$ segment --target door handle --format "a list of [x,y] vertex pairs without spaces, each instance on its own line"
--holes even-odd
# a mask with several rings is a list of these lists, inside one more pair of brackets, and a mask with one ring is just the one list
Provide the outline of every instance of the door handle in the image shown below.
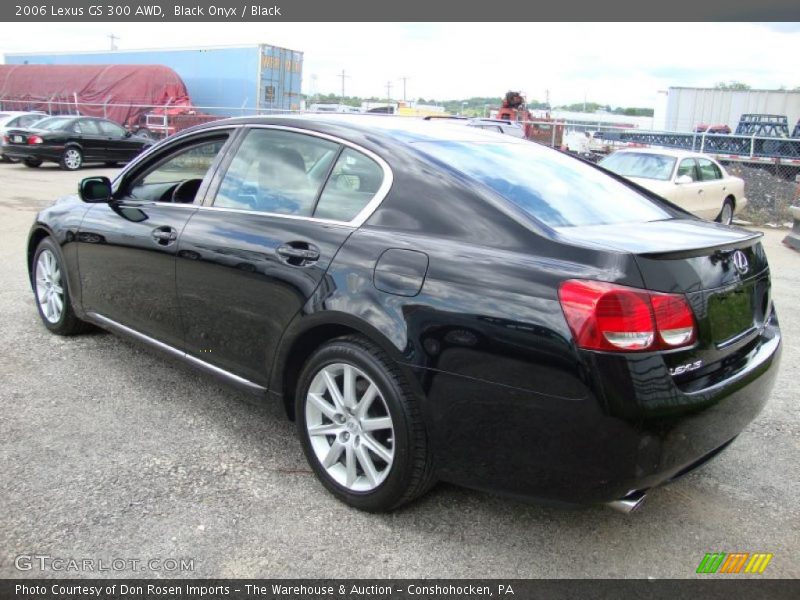
[[162,245],[168,245],[176,240],[178,236],[177,231],[173,228],[166,226],[157,228],[152,231],[152,238],[158,243]]
[[317,261],[320,257],[320,251],[316,246],[303,242],[291,242],[280,245],[276,250],[277,254],[290,264],[300,266]]

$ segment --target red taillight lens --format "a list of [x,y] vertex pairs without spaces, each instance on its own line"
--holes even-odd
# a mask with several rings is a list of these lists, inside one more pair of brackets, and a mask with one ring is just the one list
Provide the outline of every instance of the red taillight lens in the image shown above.
[[694,318],[685,298],[680,295],[657,293],[604,282],[569,280],[560,285],[559,297],[566,319],[578,346],[587,349],[611,351],[641,351],[680,347],[693,343],[695,335]]
[[40,136],[34,135],[28,137],[27,142],[28,145],[42,144],[43,140]]
[[664,346],[670,348],[679,347],[693,343],[695,338],[695,330],[693,313],[684,296],[672,294],[651,293],[651,301],[653,306],[659,338]]

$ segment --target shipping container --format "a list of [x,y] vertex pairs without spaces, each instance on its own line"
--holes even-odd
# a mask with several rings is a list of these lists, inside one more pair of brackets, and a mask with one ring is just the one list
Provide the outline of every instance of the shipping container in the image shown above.
[[223,115],[273,111],[299,110],[301,106],[301,94],[303,53],[265,44],[259,45],[138,50],[122,50],[102,52],[28,53],[10,53],[5,55],[6,64],[85,65],[112,64],[135,65],[149,64],[166,66],[176,71],[185,83],[193,104],[207,112]]
[[663,131],[690,132],[700,124],[711,125],[726,125],[734,132],[742,114],[760,114],[785,115],[788,119],[790,131],[800,117],[800,91],[778,90],[726,90],[713,88],[669,87],[666,96],[666,102],[657,103],[654,119],[654,129]]

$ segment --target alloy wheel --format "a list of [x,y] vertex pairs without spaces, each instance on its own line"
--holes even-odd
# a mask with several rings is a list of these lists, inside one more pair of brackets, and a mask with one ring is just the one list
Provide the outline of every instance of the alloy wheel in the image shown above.
[[64,158],[64,163],[67,168],[71,170],[77,170],[81,165],[82,159],[81,154],[78,150],[74,149],[69,149],[65,151]]
[[391,470],[395,451],[393,422],[385,400],[375,382],[361,370],[352,365],[344,363],[334,363],[324,367],[316,373],[309,387],[305,404],[306,428],[312,449],[319,462],[333,480],[351,491],[360,492],[370,491],[381,485]]
[[38,256],[35,274],[36,295],[43,315],[50,323],[58,323],[62,316],[64,308],[64,291],[61,280],[61,272],[56,258],[49,249],[44,249]]

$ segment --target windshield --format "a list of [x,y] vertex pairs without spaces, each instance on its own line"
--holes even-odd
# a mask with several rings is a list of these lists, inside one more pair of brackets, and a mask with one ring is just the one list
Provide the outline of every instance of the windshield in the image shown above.
[[552,227],[566,227],[661,220],[673,216],[655,202],[599,170],[580,161],[532,142],[506,143],[461,142],[446,141],[442,142],[420,142],[413,144],[422,152],[483,183],[539,220]]
[[669,156],[648,153],[626,152],[618,152],[603,159],[599,164],[605,168],[625,177],[636,177],[660,180],[669,180],[671,176],[677,159]]
[[49,117],[38,121],[34,124],[37,129],[41,129],[53,131],[54,130],[64,129],[73,119],[72,118],[56,117]]

